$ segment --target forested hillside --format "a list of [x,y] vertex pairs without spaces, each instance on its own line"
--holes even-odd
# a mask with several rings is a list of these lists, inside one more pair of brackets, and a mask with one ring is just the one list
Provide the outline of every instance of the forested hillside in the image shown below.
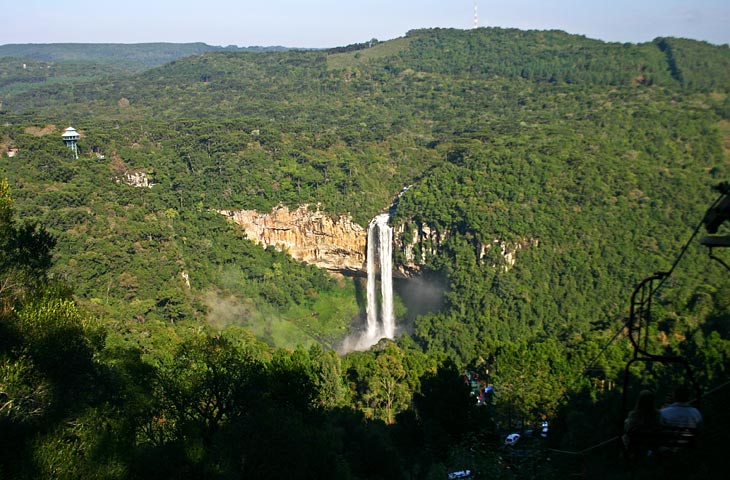
[[[206,51],[136,73],[122,68],[94,75],[92,64],[0,59],[0,147],[19,151],[0,159],[2,251],[13,261],[0,262],[1,287],[3,337],[0,422],[20,440],[6,444],[10,476],[107,477],[231,476],[321,478],[323,470],[335,478],[445,478],[447,472],[469,467],[478,477],[561,478],[581,468],[569,461],[545,462],[546,446],[575,451],[617,435],[621,373],[631,351],[621,332],[632,288],[645,276],[670,269],[717,194],[710,187],[730,178],[730,49],[684,39],[662,38],[640,45],[608,43],[554,31],[414,30],[402,38],[323,51]],[[416,245],[420,275],[400,282],[396,313],[403,335],[366,351],[337,356],[333,350],[364,320],[364,280],[330,274],[253,243],[216,211],[316,204],[334,216],[348,212],[363,227],[400,195],[391,220],[400,246],[412,244],[414,230],[437,232],[438,243]],[[651,348],[688,357],[705,392],[726,383],[730,358],[730,287],[728,272],[694,239],[657,296]],[[554,426],[548,439],[527,439],[527,454],[514,456],[499,436],[532,428],[545,418]],[[663,396],[681,378],[676,370],[636,371],[638,378]],[[477,408],[460,376],[466,370],[494,388],[494,396]],[[418,284],[443,294],[439,309],[423,311],[409,297]],[[78,160],[61,142],[60,134],[70,124],[81,132]],[[708,423],[726,421],[717,408],[728,394],[722,390],[705,402]],[[697,474],[713,475],[721,460],[709,443]],[[618,452],[596,452],[600,477],[615,478],[605,462]],[[118,52],[90,49],[97,66]],[[67,357],[78,363],[74,375],[57,365]],[[273,454],[293,455],[290,472]],[[57,82],[41,70],[66,72]],[[237,440],[256,432],[262,442]],[[56,331],[73,339],[64,348]],[[592,411],[608,412],[597,424]],[[401,248],[395,263],[407,261]]]
[[285,47],[239,47],[231,45],[227,47],[213,46],[202,43],[163,43],[112,44],[93,44],[71,43],[41,44],[12,44],[0,45],[0,57],[10,57],[52,62],[76,61],[101,63],[106,65],[117,64],[127,65],[132,68],[143,69],[142,66],[158,66],[182,57],[197,55],[207,52],[224,50],[243,51],[270,51],[285,50]]
[[60,91],[72,84],[80,82],[92,82],[134,74],[156,67],[183,57],[197,55],[207,52],[219,51],[258,52],[287,50],[283,47],[241,47],[231,46],[225,47],[213,46],[202,43],[179,44],[167,43],[119,44],[70,44],[14,44],[0,45],[0,97],[10,96],[42,87],[48,87]]

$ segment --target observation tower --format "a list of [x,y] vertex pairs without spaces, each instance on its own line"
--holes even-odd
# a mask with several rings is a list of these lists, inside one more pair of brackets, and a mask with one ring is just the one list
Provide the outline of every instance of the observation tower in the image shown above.
[[78,155],[77,142],[80,137],[77,131],[72,127],[68,127],[62,135],[62,139],[66,145],[73,153],[75,159],[78,159]]

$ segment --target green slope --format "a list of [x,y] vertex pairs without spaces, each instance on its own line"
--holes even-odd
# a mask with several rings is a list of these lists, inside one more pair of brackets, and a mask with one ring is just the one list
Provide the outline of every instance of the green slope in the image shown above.
[[[63,240],[58,269],[91,269],[79,250],[116,249],[121,258],[82,276],[81,295],[100,304],[126,296],[111,287],[121,275],[138,278],[135,295],[149,313],[165,310],[167,290],[173,291],[185,317],[204,313],[204,289],[220,289],[227,262],[184,245],[203,241],[202,214],[210,209],[251,208],[266,210],[279,203],[294,205],[318,202],[333,213],[350,212],[361,224],[386,207],[404,186],[413,184],[398,213],[398,222],[427,225],[453,234],[427,266],[448,280],[451,289],[446,317],[425,320],[419,331],[423,341],[467,359],[489,342],[583,332],[620,315],[624,293],[636,278],[668,263],[710,196],[708,186],[728,175],[728,158],[722,147],[727,97],[725,88],[727,49],[693,41],[668,39],[640,45],[606,43],[558,32],[481,29],[466,31],[436,29],[411,31],[406,37],[343,53],[316,51],[263,52],[212,52],[181,59],[134,76],[42,88],[7,97],[3,143],[21,146],[21,160],[3,160],[5,175],[25,189],[19,196],[24,214],[53,224]],[[520,252],[516,269],[506,272],[463,256],[494,240],[516,243],[538,240],[541,247]],[[72,123],[84,132],[81,160],[66,159],[56,136],[35,137],[23,129],[31,117],[62,125]],[[195,263],[204,273],[196,291],[186,292],[171,269],[149,267],[164,249],[166,262]],[[160,186],[143,194],[115,184],[109,172],[121,167],[153,174]],[[249,295],[284,309],[309,302],[265,288]],[[458,345],[446,346],[449,329],[442,323],[468,326],[469,333]],[[132,261],[141,249],[129,246],[144,239],[157,247],[142,246],[141,261]],[[110,224],[119,229],[118,238],[104,233]],[[702,83],[686,80],[700,77],[717,80]],[[666,45],[674,49],[671,68]],[[154,223],[157,233],[141,233]],[[92,152],[105,153],[107,160],[99,160]],[[247,278],[263,278],[262,273],[248,273]]]
[[120,64],[138,68],[156,66],[187,56],[198,55],[206,52],[226,50],[255,51],[284,50],[284,47],[241,47],[231,46],[227,47],[213,46],[201,42],[193,43],[159,43],[138,43],[132,44],[110,43],[64,43],[42,44],[12,44],[0,45],[0,57],[14,57],[51,62],[74,61],[84,61],[108,64]]

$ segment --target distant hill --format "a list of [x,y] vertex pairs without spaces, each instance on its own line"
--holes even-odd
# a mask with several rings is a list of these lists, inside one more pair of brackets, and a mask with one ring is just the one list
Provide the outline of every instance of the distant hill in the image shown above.
[[66,86],[86,82],[96,83],[106,78],[120,78],[147,70],[182,58],[210,52],[262,52],[285,51],[286,47],[259,47],[213,46],[200,42],[192,43],[95,44],[64,43],[54,44],[14,44],[0,45],[0,99],[42,88],[58,89],[59,85]]
[[[339,125],[353,116],[348,111],[330,108],[344,97],[359,97],[376,109],[385,107],[376,96],[361,94],[380,90],[390,98],[405,96],[400,107],[422,113],[444,105],[418,93],[419,88],[437,89],[458,97],[477,95],[478,86],[496,79],[540,85],[561,85],[581,87],[612,87],[661,86],[696,91],[730,91],[730,49],[694,40],[663,38],[641,44],[609,43],[559,31],[523,31],[515,29],[482,28],[470,31],[450,29],[413,30],[399,39],[356,45],[352,48],[311,51],[279,51],[214,47],[203,44],[89,45],[78,47],[76,58],[113,58],[135,60],[139,76],[114,78],[110,70],[107,81],[76,82],[72,88],[59,89],[56,85],[38,83],[29,94],[0,89],[5,109],[18,112],[61,107],[67,115],[71,104],[86,118],[89,105],[76,102],[80,98],[91,100],[102,109],[97,112],[107,117],[117,111],[117,101],[127,98],[133,106],[123,114],[162,117],[266,114],[276,104],[285,118],[312,121],[312,117]],[[166,59],[171,60],[154,68],[149,67]],[[59,53],[62,45],[48,46]],[[172,58],[189,53],[185,58]]]
[[726,74],[730,68],[730,49],[727,45],[717,46],[701,41],[673,38],[658,38],[653,41],[640,44],[605,42],[557,30],[529,31],[514,29],[484,28],[476,30],[432,29],[411,30],[404,38],[375,44],[370,48],[329,55],[328,62],[330,68],[356,68],[377,59],[388,58],[393,68],[406,69],[433,74],[468,75],[485,78],[490,76],[517,77],[542,82],[576,84],[600,84],[617,85],[642,84],[681,85],[697,89],[730,89],[730,82]]
[[202,42],[190,43],[168,43],[160,42],[155,43],[122,44],[118,43],[64,43],[42,44],[12,44],[0,45],[0,57],[14,57],[51,62],[68,61],[87,61],[103,63],[121,63],[141,69],[161,65],[182,57],[214,51],[250,51],[255,52],[288,50],[282,46],[265,47],[256,46],[248,47],[229,46],[225,47],[208,45]]

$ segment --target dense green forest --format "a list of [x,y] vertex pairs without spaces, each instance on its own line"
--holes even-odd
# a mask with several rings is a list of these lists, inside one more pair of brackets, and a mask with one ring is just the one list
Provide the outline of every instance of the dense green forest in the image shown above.
[[14,44],[0,45],[0,97],[34,90],[41,86],[52,86],[57,89],[67,88],[74,83],[107,80],[137,73],[162,65],[180,58],[215,51],[259,52],[270,51],[286,51],[285,47],[239,47],[233,46],[221,47],[198,43],[180,44],[168,43],[114,44],[70,44]]
[[[583,471],[593,478],[653,478],[691,460],[701,465],[686,478],[720,478],[722,446],[728,443],[727,388],[730,347],[730,275],[692,235],[718,193],[709,188],[730,178],[730,48],[668,37],[642,44],[607,43],[557,31],[488,30],[416,30],[399,39],[317,51],[188,50],[193,44],[127,51],[92,45],[70,58],[19,48],[0,60],[0,196],[0,478],[446,478],[448,472],[470,468],[475,478],[562,478]],[[398,199],[391,219],[400,247],[412,243],[412,230],[438,231],[439,242],[415,245],[419,275],[399,282],[398,321],[402,335],[363,352],[336,353],[338,344],[364,321],[364,279],[331,274],[254,243],[216,211],[316,204],[332,215],[348,213],[363,226]],[[623,328],[633,287],[644,277],[673,269],[656,295],[654,321],[648,340],[651,351],[688,358],[701,389],[707,426],[697,451],[656,463],[625,465],[619,446],[623,369],[632,352]],[[684,378],[678,369],[634,367],[630,402],[640,386],[654,388],[660,399]],[[419,288],[440,292],[439,308],[419,309],[408,296]],[[77,160],[59,139],[69,124],[81,132]],[[464,373],[495,394],[477,405]],[[154,186],[142,188],[125,183],[127,173],[144,174]],[[520,449],[503,446],[505,434],[523,433]],[[544,421],[551,422],[548,438],[528,435]],[[395,263],[407,261],[402,247]],[[513,262],[500,249],[513,249]]]
[[283,47],[239,47],[232,45],[225,47],[208,45],[202,42],[194,43],[160,43],[114,44],[60,43],[50,44],[12,44],[0,45],[0,57],[10,57],[51,62],[80,61],[99,63],[105,65],[120,64],[130,66],[137,70],[161,65],[186,56],[197,55],[207,52],[224,50],[235,51],[274,51],[287,50]]

